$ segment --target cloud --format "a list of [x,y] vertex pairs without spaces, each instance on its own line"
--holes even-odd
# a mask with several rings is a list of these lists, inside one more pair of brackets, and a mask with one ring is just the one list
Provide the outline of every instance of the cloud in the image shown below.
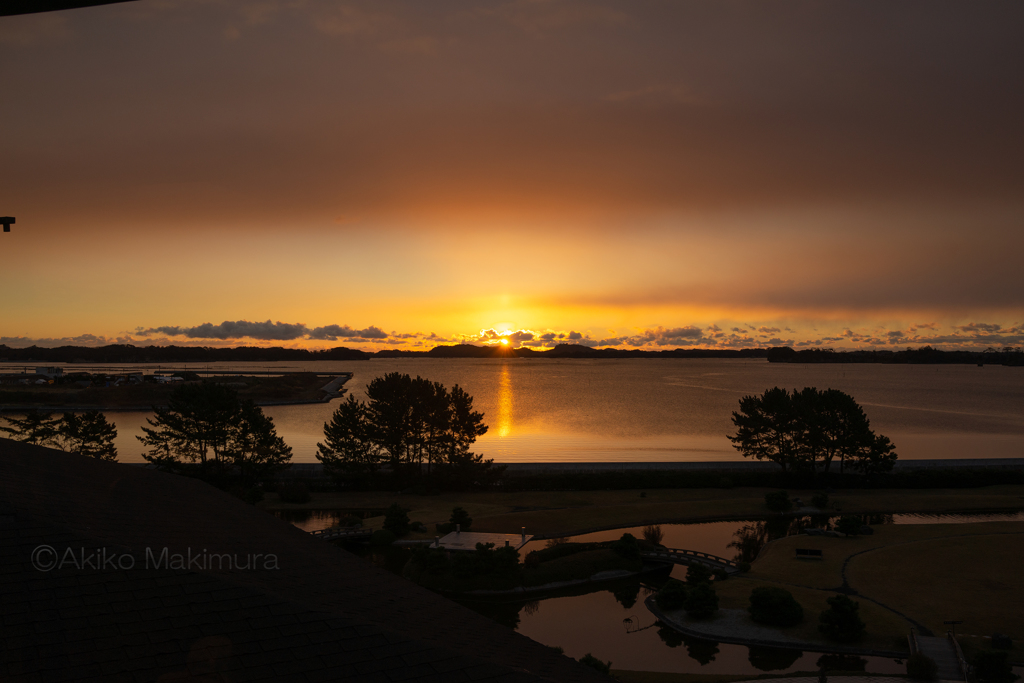
[[309,331],[302,323],[261,322],[240,321],[225,321],[217,325],[206,323],[193,327],[165,326],[145,329],[137,328],[136,335],[147,336],[158,333],[174,336],[183,336],[194,339],[217,339],[221,340],[243,338],[249,338],[267,341],[282,341],[299,339],[305,337]]
[[362,330],[357,330],[348,326],[328,325],[329,326],[318,327],[308,332],[309,339],[328,340],[333,341],[340,338],[347,339],[387,339],[389,335],[378,327],[372,326]]
[[957,329],[966,332],[997,332],[1001,330],[1002,326],[997,324],[979,323],[970,323],[970,324],[954,327]]
[[239,321],[225,321],[219,324],[205,323],[194,327],[172,326],[164,326],[145,328],[140,327],[135,330],[136,336],[147,337],[158,334],[174,337],[185,337],[189,339],[200,339],[223,340],[248,338],[263,341],[291,341],[304,339],[334,341],[339,339],[354,340],[381,340],[388,339],[389,335],[378,327],[372,325],[364,329],[355,329],[347,325],[332,324],[311,329],[302,323],[289,323],[268,321],[262,322]]

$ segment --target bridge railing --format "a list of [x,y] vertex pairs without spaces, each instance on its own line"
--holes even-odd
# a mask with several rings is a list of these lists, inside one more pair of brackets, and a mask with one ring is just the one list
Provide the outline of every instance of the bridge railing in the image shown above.
[[968,679],[968,664],[961,648],[958,642],[953,635],[952,632],[947,631],[947,637],[952,644],[955,650],[962,678],[967,683]]
[[316,530],[309,532],[312,536],[320,538],[335,538],[361,536],[371,534],[370,530],[360,527],[343,527],[341,528],[329,528]]
[[640,555],[647,557],[669,557],[678,556],[691,557],[699,559],[705,559],[712,562],[732,567],[736,567],[739,565],[734,561],[707,553],[691,550],[666,548],[662,550],[644,551]]

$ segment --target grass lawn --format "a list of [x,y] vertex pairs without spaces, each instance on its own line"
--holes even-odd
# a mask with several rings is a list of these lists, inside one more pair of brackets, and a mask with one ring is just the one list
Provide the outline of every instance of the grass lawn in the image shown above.
[[[915,620],[939,635],[945,632],[944,620],[964,620],[957,630],[963,634],[990,635],[995,632],[1007,633],[1018,643],[1010,658],[1020,661],[1024,656],[1024,619],[1024,581],[1020,568],[1024,562],[1024,522],[990,522],[973,524],[876,526],[873,536],[846,538],[794,536],[768,543],[748,574],[719,586],[723,606],[735,607],[759,583],[775,583],[791,591],[805,609],[805,619],[815,622],[828,594],[843,584],[842,569],[847,560],[847,577],[851,588]],[[867,600],[860,600],[862,617],[868,625],[868,636],[880,646],[892,641],[901,630],[904,638],[911,624]],[[824,560],[795,559],[795,548],[821,548]],[[818,607],[817,596],[823,596]]]
[[[275,494],[269,494],[261,506],[267,509],[383,509],[396,501],[409,510],[411,519],[425,523],[432,533],[434,522],[447,522],[453,507],[462,506],[474,520],[473,531],[516,533],[525,525],[528,534],[551,536],[570,535],[591,529],[635,526],[657,522],[759,517],[768,514],[763,498],[770,489],[752,488],[729,489],[667,489],[646,491],[644,498],[638,490],[483,493],[452,493],[428,496],[382,492],[314,493],[309,503],[299,505],[279,503]],[[946,489],[841,491],[832,496],[833,512],[936,512],[1024,508],[1024,486],[994,486],[972,489]],[[808,501],[815,491],[790,491],[791,495]],[[369,526],[379,528],[381,519],[366,521]]]
[[[894,651],[901,651],[907,648],[907,637],[911,625],[905,620],[892,612],[870,602],[853,597],[860,603],[859,613],[867,626],[867,637],[856,645],[870,649]],[[827,599],[834,596],[835,592],[791,585],[783,585],[804,608],[804,621],[796,626],[778,629],[779,633],[805,641],[827,645],[831,643],[818,632],[819,614],[828,608]],[[756,580],[746,575],[733,578],[715,585],[720,601],[720,608],[736,608],[746,610],[749,606],[749,595],[754,588],[763,585],[780,585],[774,582]]]

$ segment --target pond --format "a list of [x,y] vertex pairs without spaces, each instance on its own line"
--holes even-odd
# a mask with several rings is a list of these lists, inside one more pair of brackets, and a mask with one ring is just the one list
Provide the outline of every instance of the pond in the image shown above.
[[[676,565],[664,572],[532,596],[456,600],[463,605],[546,645],[563,648],[566,654],[577,659],[588,653],[621,669],[682,673],[752,675],[770,672],[777,674],[818,671],[819,662],[845,670],[862,670],[870,674],[905,674],[904,661],[881,657],[850,657],[843,660],[813,652],[726,644],[688,638],[660,624],[644,606],[643,601],[670,577],[684,578],[686,567]],[[662,524],[663,545],[710,553],[731,559],[752,561],[765,543],[809,527],[826,527],[836,518],[823,515],[784,519],[731,521],[690,524]],[[1024,512],[874,515],[864,518],[870,524],[964,523],[986,521],[1024,521]],[[374,548],[364,545],[353,545],[348,548],[382,568],[400,575],[411,551],[400,547]],[[323,528],[360,511],[331,511],[315,510],[274,513],[304,529]],[[631,527],[573,536],[572,541],[614,540],[627,532],[642,537],[643,527]],[[532,541],[523,548],[522,555],[545,546],[548,541]]]

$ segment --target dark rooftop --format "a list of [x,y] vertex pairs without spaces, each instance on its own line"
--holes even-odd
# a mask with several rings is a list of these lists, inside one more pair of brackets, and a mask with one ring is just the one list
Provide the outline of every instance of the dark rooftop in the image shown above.
[[564,656],[452,602],[397,577],[199,481],[0,439],[0,680],[223,681],[599,681],[608,679]]

